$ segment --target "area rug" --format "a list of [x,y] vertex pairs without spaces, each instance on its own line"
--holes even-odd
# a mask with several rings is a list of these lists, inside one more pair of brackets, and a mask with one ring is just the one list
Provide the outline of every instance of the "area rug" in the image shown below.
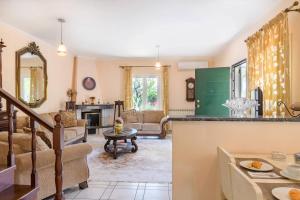
[[100,134],[88,136],[88,143],[93,146],[93,151],[88,157],[88,162],[90,170],[90,181],[115,181],[138,182],[172,182],[172,139],[170,135],[165,139],[150,138],[142,137],[137,139],[137,143],[139,148],[136,153],[128,153],[119,155],[117,159],[114,159],[110,154],[105,152],[104,149],[105,140],[101,133]]

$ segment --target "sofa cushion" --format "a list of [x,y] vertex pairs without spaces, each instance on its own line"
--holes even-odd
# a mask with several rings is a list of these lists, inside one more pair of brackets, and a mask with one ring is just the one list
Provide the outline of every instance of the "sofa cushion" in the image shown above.
[[61,111],[60,114],[61,114],[62,122],[65,128],[71,127],[75,127],[77,126],[76,113],[74,112],[65,111]]
[[161,119],[165,116],[164,115],[163,111],[143,111],[143,122],[146,123],[160,123]]
[[54,126],[55,125],[54,120],[54,118],[48,113],[42,113],[44,114],[40,114],[40,116],[43,120],[47,122],[52,126]]
[[83,136],[85,133],[85,127],[70,127],[72,128],[67,128],[64,130],[68,130],[73,131],[76,133],[76,136]]
[[142,124],[140,123],[128,123],[123,126],[126,128],[131,128],[135,129],[139,131],[140,130],[142,130]]
[[77,137],[77,133],[76,130],[67,128],[64,130],[64,140],[65,142],[73,139]]
[[18,118],[17,116],[16,125],[16,129],[23,129],[25,127],[29,127],[29,117],[27,116],[19,116]]
[[[13,144],[15,144],[19,145],[21,149],[25,152],[31,152],[31,139],[32,135],[31,134],[19,133],[15,133],[12,135],[13,139]],[[36,145],[36,149],[37,151],[41,151],[49,149],[49,148],[42,139],[38,136],[36,136],[36,141],[37,141]],[[8,140],[8,133],[6,132],[1,132],[0,135],[0,141],[5,142],[9,141]]]
[[[0,141],[0,151],[1,157],[3,154],[5,158],[7,157],[8,149],[8,143],[6,142]],[[20,146],[16,144],[13,144],[13,150],[14,154],[19,154],[24,153],[24,152]]]
[[142,124],[142,131],[161,131],[160,124],[158,123],[146,123]]
[[121,117],[124,121],[126,123],[135,123],[139,122],[138,119],[137,113],[135,109],[131,109],[133,110],[128,110],[121,113]]

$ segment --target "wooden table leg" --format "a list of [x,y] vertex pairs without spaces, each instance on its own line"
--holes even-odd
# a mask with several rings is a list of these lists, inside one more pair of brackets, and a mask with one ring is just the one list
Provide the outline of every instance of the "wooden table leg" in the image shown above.
[[131,140],[131,142],[133,146],[131,150],[131,152],[135,153],[136,151],[137,153],[138,147],[138,146],[135,141],[137,138],[136,137],[132,137]]
[[113,147],[114,145],[113,155],[114,159],[117,159],[117,140],[113,140]]
[[108,146],[110,145],[110,141],[112,140],[108,139],[104,146],[104,150],[107,152],[109,152],[109,147]]

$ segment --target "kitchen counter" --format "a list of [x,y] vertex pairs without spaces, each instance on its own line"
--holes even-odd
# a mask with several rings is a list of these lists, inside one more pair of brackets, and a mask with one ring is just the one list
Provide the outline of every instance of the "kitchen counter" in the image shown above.
[[295,118],[289,117],[246,117],[242,118],[221,116],[217,116],[213,117],[207,116],[187,115],[183,115],[185,116],[169,116],[169,121],[239,121],[243,122],[248,121],[253,121],[253,122],[257,121],[262,122],[300,122],[300,117]]
[[270,155],[274,151],[282,152],[286,154],[293,154],[300,151],[299,140],[300,142],[300,122],[300,118],[246,118],[222,117],[193,116],[170,116],[169,119],[172,124],[172,143],[173,175],[172,179],[173,183],[173,200],[180,200],[184,199],[193,200],[222,200],[220,188],[217,157],[217,147],[220,146],[231,152],[235,152],[251,154],[263,154]]

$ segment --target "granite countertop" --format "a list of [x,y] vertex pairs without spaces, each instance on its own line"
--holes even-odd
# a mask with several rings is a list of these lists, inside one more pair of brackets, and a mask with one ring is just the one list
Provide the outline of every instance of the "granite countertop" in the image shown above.
[[258,122],[300,122],[300,117],[296,118],[286,117],[248,117],[241,118],[226,116],[213,116],[215,117],[209,116],[205,116],[189,115],[179,116],[175,115],[177,116],[169,116],[168,119],[170,121],[238,121],[245,122],[243,121]]

